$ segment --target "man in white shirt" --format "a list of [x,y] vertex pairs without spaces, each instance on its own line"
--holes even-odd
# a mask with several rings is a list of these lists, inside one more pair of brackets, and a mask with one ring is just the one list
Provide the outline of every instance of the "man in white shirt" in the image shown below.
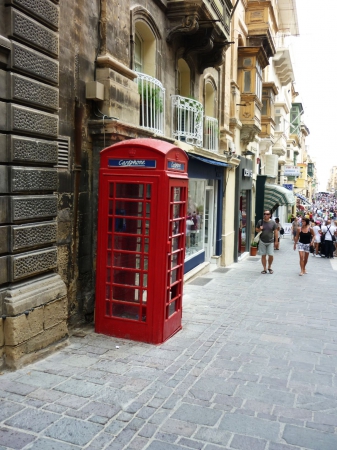
[[333,242],[333,236],[336,236],[337,228],[333,225],[331,224],[331,220],[327,218],[326,225],[322,226],[322,233],[325,234],[325,254],[326,258],[333,258],[334,247]]
[[313,230],[315,234],[315,250],[313,254],[313,256],[317,257],[321,257],[318,252],[320,243],[321,241],[321,231],[320,222],[318,221],[316,221]]

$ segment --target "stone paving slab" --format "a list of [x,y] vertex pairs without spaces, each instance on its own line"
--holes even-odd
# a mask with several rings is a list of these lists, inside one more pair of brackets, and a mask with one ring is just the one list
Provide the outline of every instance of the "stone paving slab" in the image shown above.
[[298,256],[289,239],[282,239],[280,251],[275,255],[274,274],[261,275],[260,258],[248,258],[225,269],[221,268],[204,275],[199,282],[184,285],[183,329],[163,345],[154,346],[95,334],[89,325],[72,336],[68,347],[41,361],[14,372],[0,374],[0,449],[69,450],[81,449],[96,450],[169,450],[188,449],[213,450],[337,450],[337,300],[333,294],[336,288],[337,273],[335,261],[309,257],[308,275],[299,278]]

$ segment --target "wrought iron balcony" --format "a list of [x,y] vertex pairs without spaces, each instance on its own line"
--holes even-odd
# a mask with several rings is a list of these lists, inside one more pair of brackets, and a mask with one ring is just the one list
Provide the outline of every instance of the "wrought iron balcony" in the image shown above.
[[204,147],[205,149],[215,153],[218,153],[219,143],[219,137],[218,120],[212,117],[205,116],[205,120],[204,141]]
[[176,95],[171,96],[172,108],[171,107],[172,114],[172,136],[176,139],[199,147],[203,147],[203,126],[204,112],[202,104],[196,100]]
[[138,91],[140,95],[140,125],[145,128],[157,134],[164,135],[165,121],[165,89],[160,81],[146,74],[137,72],[137,77]]

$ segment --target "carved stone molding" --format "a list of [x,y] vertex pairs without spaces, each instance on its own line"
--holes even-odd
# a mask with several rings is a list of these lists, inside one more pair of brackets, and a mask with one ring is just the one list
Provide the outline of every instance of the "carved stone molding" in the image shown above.
[[59,49],[58,34],[24,14],[13,8],[9,8],[8,14],[9,16],[9,22],[10,29],[8,33],[10,37],[18,39],[33,47],[54,57],[58,57]]
[[11,163],[11,162],[15,163],[20,162],[29,163],[38,165],[43,164],[56,165],[58,158],[58,143],[55,141],[49,141],[33,138],[11,135],[0,134],[0,162]]
[[55,299],[64,297],[67,293],[66,287],[60,276],[56,274],[50,274],[48,275],[43,275],[31,281],[24,281],[15,283],[7,288],[0,297],[0,303],[3,302],[3,313],[10,316],[14,316],[22,313],[27,310],[43,305]]
[[55,247],[49,249],[41,250],[33,252],[29,252],[17,255],[9,256],[10,272],[10,281],[15,281],[24,278],[29,277],[36,274],[54,269],[57,267],[57,248]]
[[59,81],[59,62],[49,57],[16,42],[12,42],[12,47],[10,55],[8,70],[16,70],[26,74],[45,81],[45,82],[57,85]]
[[170,30],[167,36],[167,42],[171,43],[175,37],[175,36],[179,36],[179,38],[181,34],[186,35],[194,34],[199,30],[199,26],[198,17],[195,13],[191,15],[182,17],[181,22]]
[[43,169],[20,167],[0,166],[0,193],[10,193],[48,191],[56,191],[57,187],[57,169]]
[[56,221],[51,221],[47,222],[44,222],[32,224],[4,226],[0,226],[0,254],[16,252],[22,250],[49,244],[52,244],[56,242],[57,234],[57,225]]
[[11,103],[7,104],[3,102],[0,102],[0,114],[7,122],[2,123],[0,118],[0,131],[16,132],[49,137],[54,138],[58,138],[58,131],[59,119],[57,115],[50,114],[45,112]]
[[53,3],[49,0],[6,0],[6,4],[9,5],[15,6],[21,9],[38,20],[45,23],[46,25],[55,30],[57,30],[59,26],[59,7]]
[[28,220],[37,220],[50,217],[56,217],[57,213],[57,195],[33,195],[31,196],[0,196],[0,223],[11,223]]
[[0,88],[0,98],[26,104],[29,106],[34,106],[43,109],[47,109],[58,112],[59,102],[59,93],[58,89],[35,80],[13,73],[7,72],[0,70],[0,79],[1,83]]

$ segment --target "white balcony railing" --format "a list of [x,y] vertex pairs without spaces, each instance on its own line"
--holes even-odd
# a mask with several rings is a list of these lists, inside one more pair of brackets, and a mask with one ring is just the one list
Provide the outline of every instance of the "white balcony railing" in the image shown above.
[[201,103],[195,100],[177,95],[173,95],[171,98],[172,104],[172,136],[176,139],[199,147],[203,147],[203,107]]
[[165,89],[160,81],[148,75],[137,72],[137,77],[138,91],[140,95],[140,125],[145,128],[157,134],[164,135],[165,121]]
[[204,141],[204,148],[212,152],[218,153],[219,143],[219,141],[218,120],[212,117],[205,116],[205,120]]

